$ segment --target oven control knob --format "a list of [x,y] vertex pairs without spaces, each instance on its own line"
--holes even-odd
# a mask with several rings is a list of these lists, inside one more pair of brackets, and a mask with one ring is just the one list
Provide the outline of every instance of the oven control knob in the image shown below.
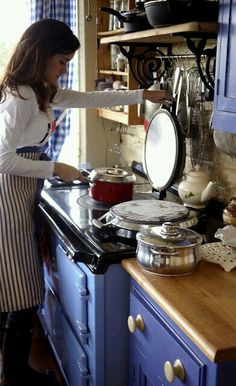
[[144,331],[144,322],[142,317],[139,313],[134,320],[134,317],[130,315],[128,318],[128,327],[130,332],[133,333],[137,330],[135,329],[138,328],[141,332]]
[[176,359],[173,366],[169,361],[167,361],[165,362],[164,367],[164,373],[166,378],[169,383],[171,383],[175,380],[175,376],[176,377],[182,381],[185,379],[185,371],[184,367],[182,363],[179,359]]

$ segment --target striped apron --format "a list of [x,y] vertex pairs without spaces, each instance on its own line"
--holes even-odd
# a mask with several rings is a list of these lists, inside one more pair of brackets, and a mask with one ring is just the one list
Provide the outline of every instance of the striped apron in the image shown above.
[[[35,231],[35,213],[36,197],[39,197],[39,183],[44,181],[39,179],[6,174],[0,174],[0,312],[15,311],[35,306],[41,304],[44,299],[44,287],[43,268],[39,253],[39,243]],[[20,152],[21,156],[35,160],[40,159],[40,153],[35,153],[32,149],[28,152]]]

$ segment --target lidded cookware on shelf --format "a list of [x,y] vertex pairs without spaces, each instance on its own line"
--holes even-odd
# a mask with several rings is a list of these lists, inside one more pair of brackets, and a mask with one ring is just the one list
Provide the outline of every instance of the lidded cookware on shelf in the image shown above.
[[152,0],[150,1],[146,1],[144,4],[145,9],[149,23],[154,27],[157,27],[189,22],[194,21],[204,22],[205,21],[218,21],[218,15],[219,5],[218,1],[212,0]]
[[144,6],[144,2],[138,1],[140,2],[136,2],[136,7],[133,9],[129,11],[118,11],[114,9],[107,7],[102,7],[101,6],[100,11],[110,13],[108,14],[113,15],[123,24],[124,30],[124,31],[128,33],[131,32],[135,32],[145,30],[152,28],[147,18],[146,11],[145,13]]
[[180,228],[169,222],[165,222],[160,226],[143,230],[137,233],[136,237],[138,241],[136,255],[138,263],[145,269],[153,273],[161,275],[182,275],[187,274],[193,271],[200,259],[200,248],[202,241],[202,236],[193,230]]
[[89,177],[90,185],[90,189],[89,194],[96,200],[114,204],[123,202],[131,200],[133,196],[133,189],[134,183],[136,179],[133,173],[122,168],[116,167],[104,167],[95,169],[90,173]]

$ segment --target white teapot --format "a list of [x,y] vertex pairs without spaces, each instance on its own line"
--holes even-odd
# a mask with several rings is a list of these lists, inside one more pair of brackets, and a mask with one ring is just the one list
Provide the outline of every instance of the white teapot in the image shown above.
[[205,170],[201,169],[198,164],[194,169],[190,170],[185,176],[185,177],[179,184],[178,189],[178,193],[185,206],[192,207],[190,208],[200,209],[205,207],[210,199],[214,196],[215,192],[215,183],[209,180],[208,174]]

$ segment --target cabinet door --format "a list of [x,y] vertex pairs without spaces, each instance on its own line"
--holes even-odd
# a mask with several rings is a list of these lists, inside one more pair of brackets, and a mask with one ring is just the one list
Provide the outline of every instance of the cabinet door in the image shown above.
[[145,352],[141,349],[137,343],[136,345],[135,339],[131,339],[131,343],[132,351],[130,361],[130,381],[129,386],[163,386],[162,380],[157,376],[153,377],[152,370],[151,372],[147,362],[148,360]]
[[235,48],[236,30],[236,0],[221,0],[220,3],[219,22],[219,26],[217,46],[216,71],[215,82],[215,95],[214,102],[213,125],[214,129],[232,132],[236,133],[236,70],[235,72],[236,64],[236,52]]
[[87,343],[88,332],[87,307],[88,298],[87,279],[85,274],[79,267],[79,266],[68,258],[61,244],[58,244],[56,248],[56,252],[58,269],[60,278],[59,287],[59,293],[60,301],[65,312],[74,328],[76,334],[82,343]]
[[167,361],[172,367],[177,359],[181,362],[184,369],[185,376],[183,381],[176,376],[173,381],[173,386],[179,386],[184,384],[186,386],[198,386],[203,385],[204,369],[204,365],[192,350],[161,316],[156,312],[148,301],[143,297],[138,298],[131,292],[131,302],[130,311],[134,319],[137,315],[141,315],[144,323],[144,330],[141,331],[137,328],[130,338],[131,348],[131,361],[130,384],[133,386],[141,386],[145,385],[154,386],[166,386],[170,384],[165,375],[164,368]]

